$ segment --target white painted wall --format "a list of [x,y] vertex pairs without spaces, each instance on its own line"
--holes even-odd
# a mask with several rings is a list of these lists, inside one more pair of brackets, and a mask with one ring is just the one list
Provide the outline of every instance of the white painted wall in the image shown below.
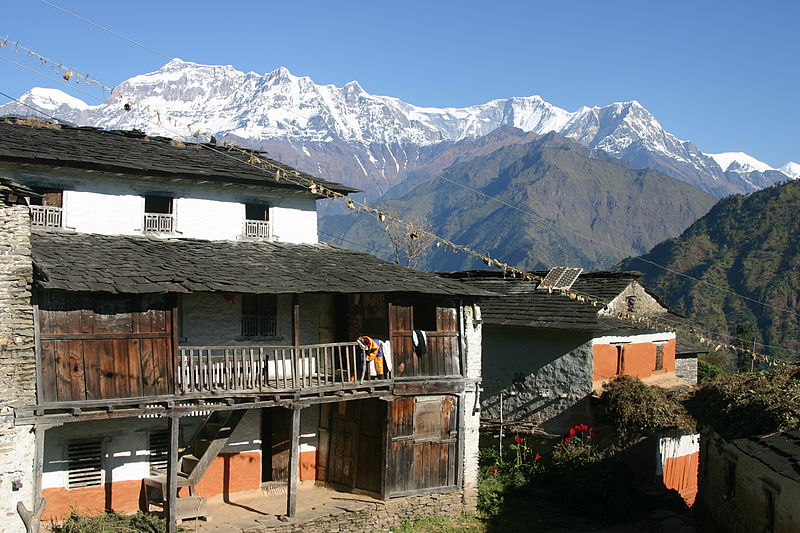
[[465,506],[469,509],[475,509],[477,504],[478,468],[479,447],[480,411],[479,396],[481,373],[481,366],[482,328],[481,323],[474,320],[477,310],[480,317],[478,305],[463,307],[464,313],[463,317],[465,346],[465,377],[473,382],[466,385],[466,390],[461,399],[464,403],[464,430],[463,486]]
[[657,332],[659,333],[636,334],[604,335],[592,339],[592,345],[601,344],[630,343],[632,344],[641,343],[664,343],[676,338],[675,332]]
[[317,228],[316,199],[312,196],[300,194],[268,186],[220,185],[163,179],[150,179],[70,169],[57,169],[42,167],[19,167],[11,165],[0,165],[0,173],[28,186],[64,189],[64,227],[80,232],[113,235],[139,235],[143,233],[144,195],[165,195],[174,197],[173,211],[176,217],[176,237],[216,240],[240,240],[243,234],[245,215],[245,203],[258,203],[270,206],[270,215],[273,235],[281,242],[298,243],[318,243]]
[[[68,476],[66,460],[67,448],[67,440],[81,438],[103,438],[104,470],[104,479],[105,483],[135,480],[139,480],[150,475],[149,454],[149,434],[153,431],[162,431],[167,429],[167,420],[163,418],[130,418],[123,420],[110,420],[70,423],[46,431],[42,488],[68,487]],[[221,452],[226,453],[261,452],[260,427],[260,411],[255,409],[248,411]],[[181,438],[183,442],[190,440],[204,419],[203,415],[181,418]]]

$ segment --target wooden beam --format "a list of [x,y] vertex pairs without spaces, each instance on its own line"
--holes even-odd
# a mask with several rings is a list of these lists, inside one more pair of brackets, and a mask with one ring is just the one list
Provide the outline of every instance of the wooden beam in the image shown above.
[[293,340],[293,370],[292,377],[294,388],[300,388],[299,374],[301,370],[300,365],[300,315],[299,294],[292,294],[292,303],[293,309],[292,318]]
[[287,505],[287,516],[294,517],[296,513],[296,508],[297,490],[299,482],[299,444],[301,408],[297,406],[292,406],[291,432],[291,436],[289,452],[289,467]]
[[[455,485],[463,489],[463,469],[465,458],[465,433],[466,411],[466,392],[461,394],[457,398],[457,432],[456,455],[456,468]],[[476,386],[476,395],[477,393],[477,384]]]
[[169,413],[168,418],[169,444],[166,485],[166,495],[161,495],[166,500],[164,505],[165,515],[167,522],[167,533],[175,533],[176,529],[177,515],[178,467],[179,432],[180,418],[174,413]]
[[382,460],[381,500],[389,500],[389,473],[391,456],[390,451],[391,443],[392,401],[383,401],[385,411],[383,419],[384,425],[381,438]]

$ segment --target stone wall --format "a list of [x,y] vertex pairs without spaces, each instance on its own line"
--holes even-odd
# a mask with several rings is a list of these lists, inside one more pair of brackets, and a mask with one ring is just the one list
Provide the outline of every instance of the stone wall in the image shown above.
[[686,381],[691,384],[696,385],[698,378],[698,360],[696,356],[691,357],[680,357],[676,358],[676,368],[675,370],[676,376]]
[[458,516],[471,509],[462,492],[445,493],[424,495],[394,499],[384,502],[377,502],[362,510],[356,511],[342,511],[341,513],[311,521],[293,524],[289,523],[279,526],[269,526],[260,528],[246,529],[246,533],[276,532],[285,533],[303,532],[308,533],[367,532],[382,531],[428,516]]
[[488,326],[484,328],[484,344],[485,360],[481,404],[484,418],[500,419],[500,394],[503,393],[503,419],[512,421],[516,420],[537,423],[549,431],[560,434],[576,423],[590,423],[590,413],[587,398],[592,392],[593,353],[590,334],[577,332],[561,333],[541,329]]
[[35,438],[31,427],[14,427],[13,406],[20,404],[31,404],[36,402],[36,365],[34,347],[34,327],[30,288],[32,280],[32,268],[29,237],[31,220],[26,206],[0,204],[0,391],[0,497],[0,533],[14,533],[24,531],[24,526],[16,510],[17,501],[22,501],[29,510],[33,508],[33,469],[35,450]]
[[[735,446],[712,431],[704,430],[700,442],[700,467],[699,490],[695,507],[707,531],[722,531],[730,533],[745,533],[770,531],[774,533],[796,533],[800,527],[800,482],[775,472],[761,461],[744,453]],[[772,498],[774,518],[774,528],[768,528],[768,497]]]

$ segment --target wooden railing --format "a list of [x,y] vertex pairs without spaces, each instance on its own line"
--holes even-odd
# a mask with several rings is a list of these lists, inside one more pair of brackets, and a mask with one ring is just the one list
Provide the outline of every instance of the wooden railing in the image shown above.
[[177,390],[179,394],[203,392],[246,392],[293,391],[304,389],[326,389],[347,388],[365,383],[383,383],[391,381],[387,376],[381,379],[370,375],[371,364],[364,364],[362,352],[355,343],[348,342],[300,346],[297,350],[291,346],[180,346],[179,351]]
[[170,214],[152,213],[145,213],[144,218],[144,233],[172,233],[174,230],[174,215]]
[[245,220],[245,236],[249,238],[268,239],[271,237],[270,228],[270,222],[261,220]]
[[54,206],[44,206],[30,205],[31,219],[31,224],[34,226],[47,227],[53,227],[58,228],[62,227],[62,208]]

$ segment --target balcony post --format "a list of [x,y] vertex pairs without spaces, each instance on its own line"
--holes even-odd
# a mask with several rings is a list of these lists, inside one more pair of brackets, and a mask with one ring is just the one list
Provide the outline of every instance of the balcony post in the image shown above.
[[297,489],[299,482],[299,462],[300,456],[299,445],[301,406],[291,406],[291,435],[289,453],[289,469],[287,499],[287,516],[294,517],[296,513],[297,493]]
[[162,496],[162,500],[165,500],[165,514],[167,522],[167,533],[175,533],[176,529],[177,515],[178,467],[179,455],[179,431],[180,419],[178,415],[172,412],[168,416],[169,440],[169,447],[167,469],[166,490],[167,494]]
[[299,387],[298,373],[300,370],[300,361],[299,357],[300,351],[300,315],[299,294],[293,294],[292,297],[293,312],[292,317],[293,339],[293,376],[294,389]]

